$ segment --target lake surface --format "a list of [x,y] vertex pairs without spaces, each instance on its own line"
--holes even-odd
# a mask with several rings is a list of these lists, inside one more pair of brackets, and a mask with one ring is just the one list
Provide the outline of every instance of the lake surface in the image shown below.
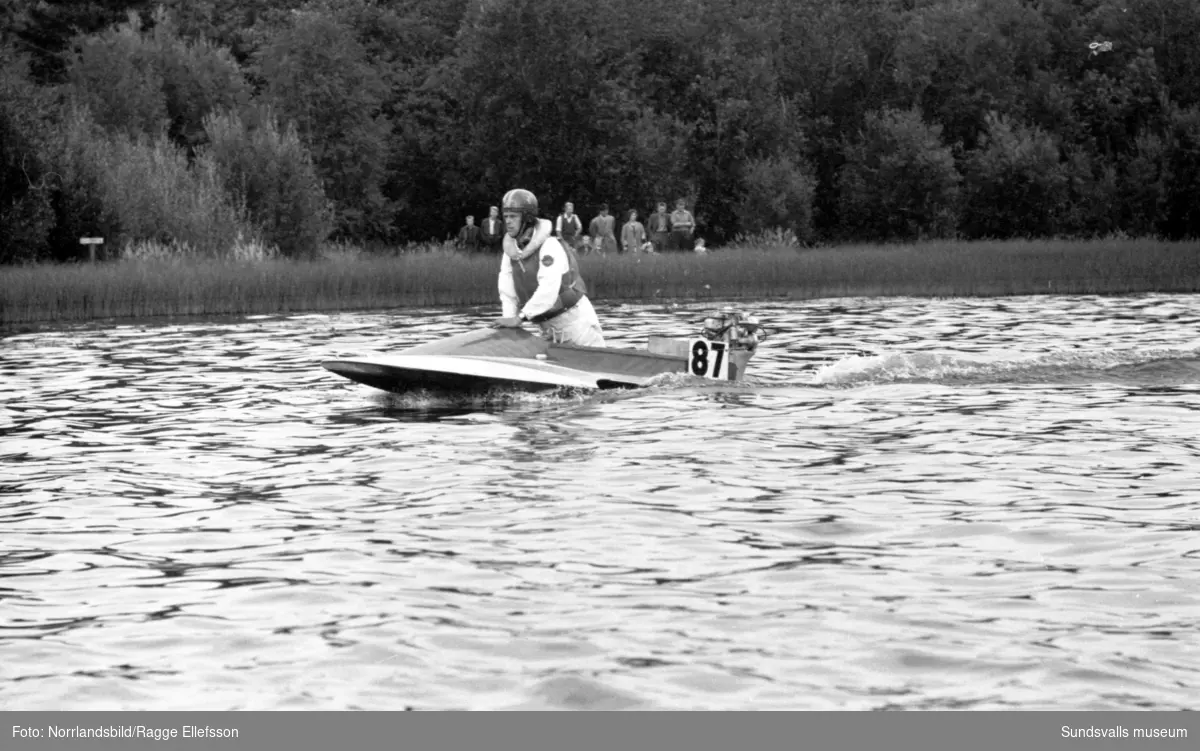
[[[322,371],[320,360],[412,345],[484,324],[491,309],[395,311],[67,328],[0,338],[0,709],[1053,709],[1195,709],[1200,693],[1200,297],[1158,295],[1129,297],[1035,297],[979,300],[853,299],[753,304],[771,332],[751,365],[750,383],[720,386],[674,377],[645,390],[595,395],[518,396],[476,402],[387,395]],[[610,344],[640,344],[648,333],[692,336],[707,306],[599,306]]]

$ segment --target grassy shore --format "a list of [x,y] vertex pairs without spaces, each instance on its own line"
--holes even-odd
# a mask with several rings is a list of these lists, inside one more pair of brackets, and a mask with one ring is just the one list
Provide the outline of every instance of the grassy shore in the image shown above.
[[[914,245],[852,246],[810,249],[735,247],[700,256],[691,253],[593,256],[580,259],[594,300],[691,300],[787,297],[801,299],[852,296],[971,296],[1200,291],[1200,243],[1131,239],[1084,241],[1058,240],[986,242],[931,242]],[[188,316],[286,313],[421,306],[464,306],[496,303],[497,256],[435,251],[389,255],[348,254],[314,261],[271,260],[252,262],[192,259],[173,261],[130,261],[0,268],[0,326],[160,316]]]

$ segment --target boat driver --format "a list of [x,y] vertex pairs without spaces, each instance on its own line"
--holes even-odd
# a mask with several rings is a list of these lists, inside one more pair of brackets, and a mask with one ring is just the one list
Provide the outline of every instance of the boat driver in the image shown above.
[[597,315],[586,294],[586,287],[579,271],[578,259],[573,249],[554,238],[552,221],[537,217],[538,202],[529,190],[513,189],[504,195],[501,208],[506,231],[502,244],[503,253],[498,281],[503,316],[491,325],[495,328],[520,327],[525,322],[537,323],[544,337],[552,341],[581,346],[604,347],[604,339]]

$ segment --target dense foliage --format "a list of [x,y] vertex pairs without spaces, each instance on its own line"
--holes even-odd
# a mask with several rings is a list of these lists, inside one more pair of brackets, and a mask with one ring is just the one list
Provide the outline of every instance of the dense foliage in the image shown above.
[[286,255],[312,255],[328,238],[369,246],[450,237],[468,212],[480,217],[511,186],[534,189],[549,216],[571,199],[586,223],[602,201],[618,215],[684,196],[695,213],[699,233],[719,242],[742,234],[783,229],[806,241],[1109,235],[1200,237],[1200,4],[1193,0],[657,0],[212,0],[0,0],[0,262],[77,257],[79,235],[104,233],[110,248],[148,240],[215,254],[238,240],[267,243]]

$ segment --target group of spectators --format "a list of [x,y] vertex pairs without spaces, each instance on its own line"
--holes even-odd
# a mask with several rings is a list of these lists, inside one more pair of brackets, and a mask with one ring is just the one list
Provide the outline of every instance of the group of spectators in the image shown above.
[[[655,211],[648,216],[645,224],[639,221],[637,209],[629,210],[626,222],[620,227],[619,238],[615,230],[616,217],[610,214],[608,204],[601,204],[597,214],[590,222],[585,234],[581,218],[575,213],[573,202],[565,202],[562,213],[554,220],[554,236],[580,253],[658,253],[666,251],[684,251],[707,252],[703,238],[695,237],[695,219],[687,207],[685,199],[676,200],[676,209],[668,214],[666,202],[658,202]],[[455,246],[461,250],[489,252],[499,251],[505,231],[498,207],[492,206],[482,225],[476,225],[474,215],[468,215],[464,226],[459,231]]]
[[500,216],[498,207],[492,206],[489,211],[489,215],[480,225],[476,225],[474,215],[466,215],[466,223],[459,231],[455,244],[458,249],[473,252],[481,251],[488,252],[499,251],[505,231],[503,220]]
[[655,211],[648,216],[645,226],[640,222],[637,210],[630,210],[627,221],[621,231],[621,247],[624,252],[642,252],[657,253],[667,251],[687,251],[706,252],[703,239],[695,237],[695,220],[692,214],[687,208],[685,199],[676,200],[676,209],[668,214],[666,202],[658,202]]

